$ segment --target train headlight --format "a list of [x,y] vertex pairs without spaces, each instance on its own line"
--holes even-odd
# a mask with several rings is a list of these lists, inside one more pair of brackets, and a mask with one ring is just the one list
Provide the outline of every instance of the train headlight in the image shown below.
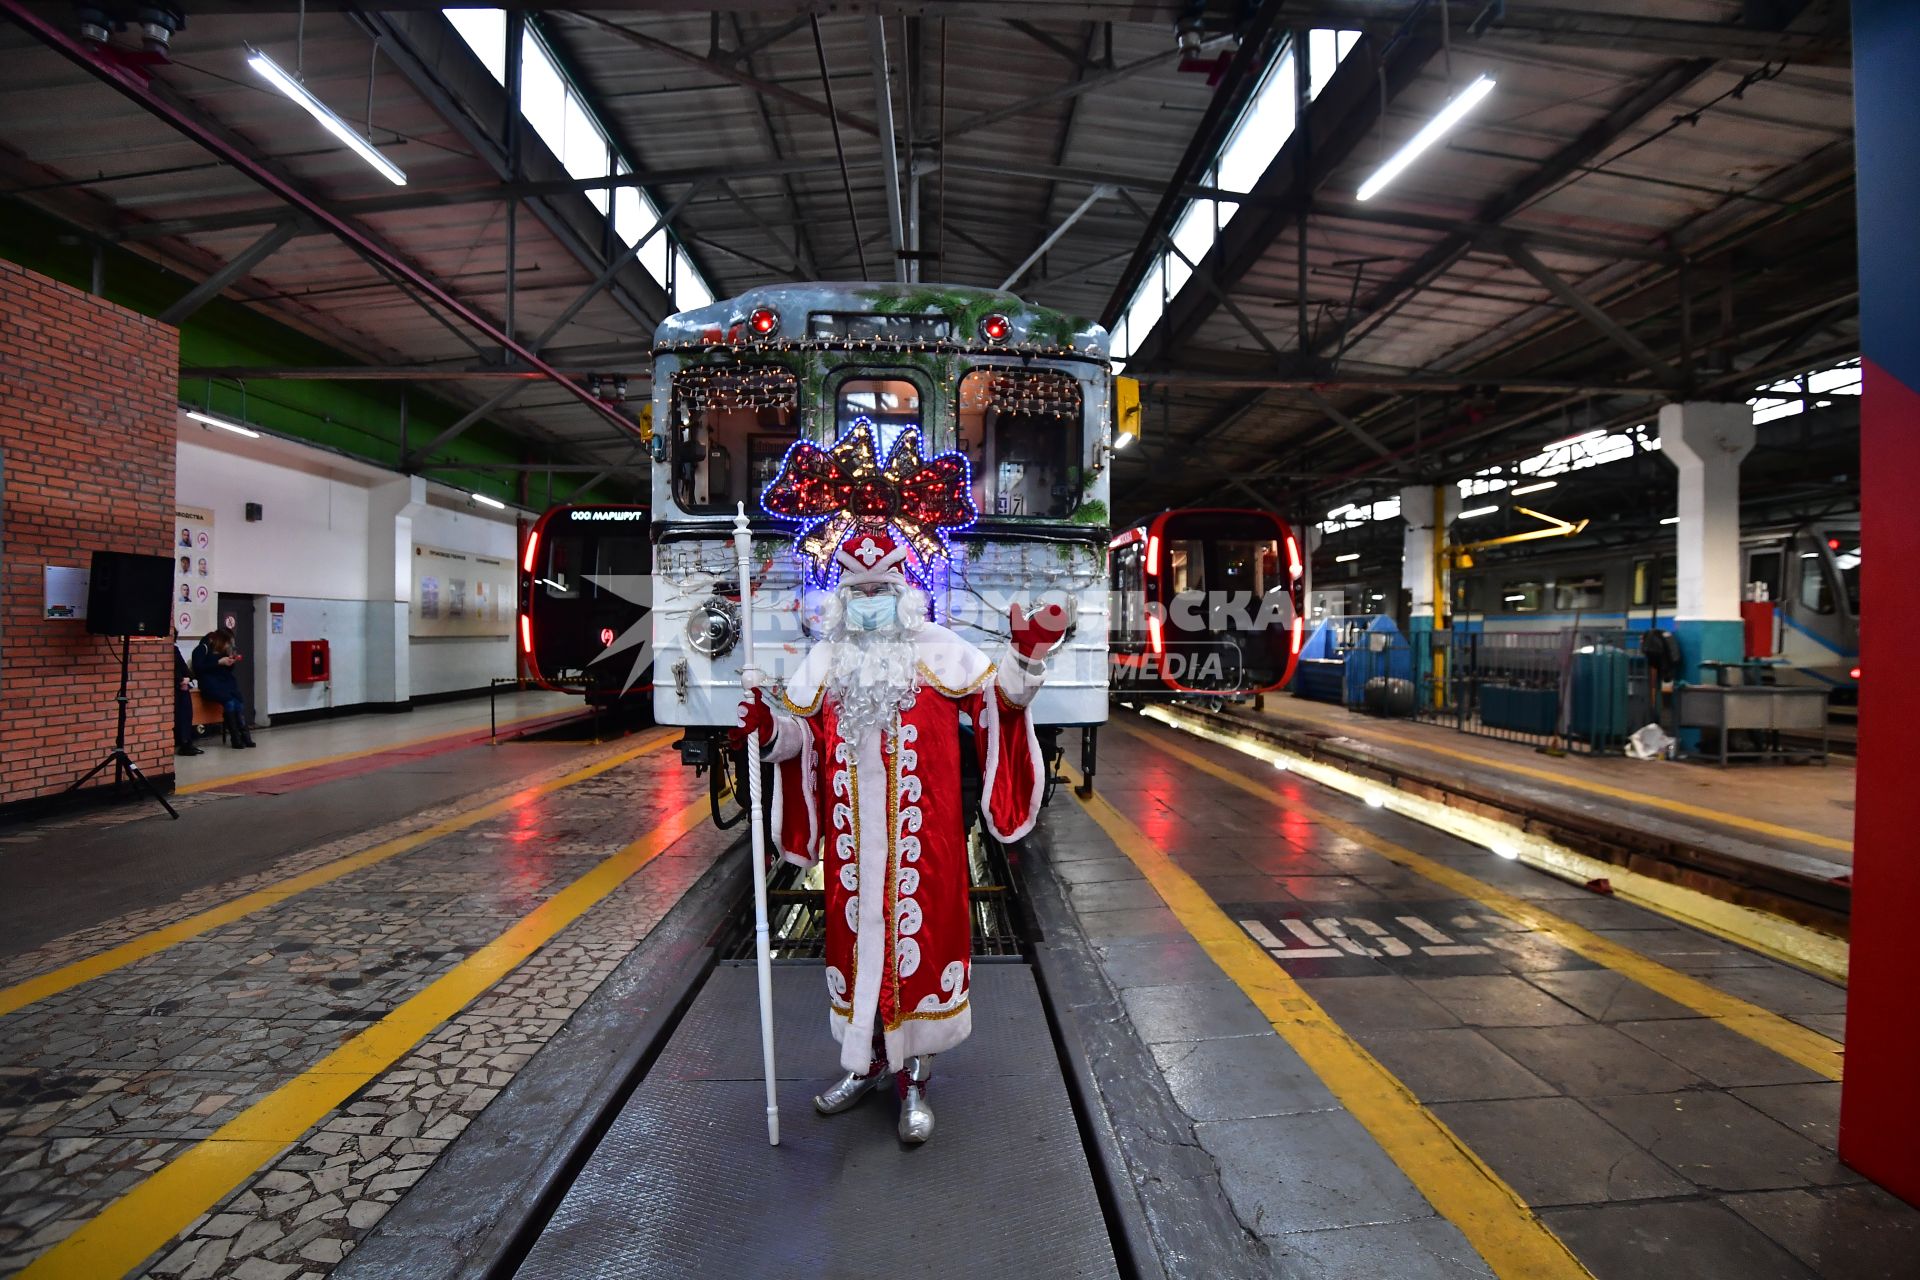
[[748,327],[756,337],[770,337],[777,333],[780,323],[780,318],[777,310],[763,306],[752,309],[747,319]]
[[1006,341],[1011,331],[1011,326],[1008,317],[999,313],[990,313],[982,319],[979,330],[981,337],[988,342],[997,344]]
[[689,648],[709,659],[723,656],[733,649],[739,638],[738,608],[733,602],[718,596],[712,596],[693,609],[687,620],[685,632]]

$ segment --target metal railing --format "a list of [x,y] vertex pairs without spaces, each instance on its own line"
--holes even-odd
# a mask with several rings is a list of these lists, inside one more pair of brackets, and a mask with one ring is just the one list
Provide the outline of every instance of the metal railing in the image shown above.
[[1477,735],[1589,753],[1620,752],[1629,734],[1656,718],[1646,661],[1628,633],[1618,628],[1572,628],[1520,632],[1458,630],[1414,633],[1413,669],[1418,673],[1413,712],[1418,718]]

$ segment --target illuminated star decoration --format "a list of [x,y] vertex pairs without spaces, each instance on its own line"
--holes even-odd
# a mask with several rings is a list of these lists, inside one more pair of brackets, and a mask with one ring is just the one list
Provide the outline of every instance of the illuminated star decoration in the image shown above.
[[924,582],[933,565],[949,559],[948,532],[970,526],[979,515],[972,496],[970,467],[964,455],[953,451],[925,459],[918,427],[903,429],[882,465],[872,421],[863,416],[828,450],[802,440],[789,449],[776,476],[760,496],[767,513],[798,524],[794,547],[813,579],[826,580],[841,543],[863,532],[878,533],[889,530],[910,549],[915,577]]

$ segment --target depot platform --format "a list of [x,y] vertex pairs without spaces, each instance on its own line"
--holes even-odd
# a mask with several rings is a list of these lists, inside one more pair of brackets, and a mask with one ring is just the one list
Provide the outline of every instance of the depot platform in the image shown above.
[[1852,759],[1835,755],[1821,765],[1724,766],[1692,761],[1643,761],[1605,754],[1554,755],[1525,744],[1459,733],[1439,725],[1377,717],[1300,698],[1271,694],[1258,702],[1205,705],[1142,704],[1143,713],[1229,742],[1256,743],[1286,759],[1315,762],[1360,788],[1380,788],[1495,823],[1519,839],[1530,835],[1564,856],[1562,871],[1584,868],[1583,878],[1610,878],[1695,919],[1710,920],[1720,913],[1708,900],[1736,904],[1727,922],[1752,942],[1768,929],[1749,908],[1804,924],[1811,931],[1781,941],[1794,958],[1844,975],[1844,951],[1820,938],[1846,939],[1850,930],[1856,771]]
[[[806,1097],[834,1068],[817,965],[783,962],[776,971],[783,1143],[765,1145],[750,968],[732,960],[744,920],[746,856],[654,729],[617,742],[470,747],[498,772],[463,770],[417,814],[309,826],[362,778],[325,779],[282,795],[213,789],[193,796],[198,840],[155,812],[113,827],[167,874],[64,920],[9,894],[0,1025],[0,1265],[27,1275],[310,1276],[850,1275],[851,1259],[1022,1275],[1639,1277],[1652,1256],[1686,1276],[1904,1277],[1920,1245],[1920,1215],[1849,1171],[1834,1155],[1844,989],[1786,964],[1539,871],[1152,720],[1121,715],[1108,727],[1097,790],[1082,799],[1063,775],[1033,837],[1007,851],[1019,946],[976,963],[978,1031],[939,1063],[935,1141],[910,1152],[893,1139],[890,1098],[823,1121]],[[0,845],[0,870],[17,882],[57,838],[71,868],[103,856],[68,827]],[[203,832],[222,809],[238,829],[291,831],[239,861]]]

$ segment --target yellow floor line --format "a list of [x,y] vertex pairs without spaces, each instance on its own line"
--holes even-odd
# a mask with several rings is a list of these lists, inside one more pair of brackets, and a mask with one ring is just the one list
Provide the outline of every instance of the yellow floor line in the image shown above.
[[1270,743],[1264,738],[1157,706],[1141,709],[1141,716],[1269,763],[1284,762],[1297,774],[1352,796],[1380,795],[1387,810],[1473,844],[1501,850],[1522,864],[1580,884],[1602,877],[1610,881],[1614,896],[1842,985],[1848,981],[1849,951],[1847,940],[1830,932],[1574,851],[1539,831],[1416,791],[1386,787],[1336,762],[1316,759]]
[[0,990],[0,1016],[114,971],[300,893],[497,816],[531,800],[582,782],[668,745],[674,736],[668,731],[638,746],[531,788],[522,789],[493,802],[241,896],[88,957]]
[[[1851,853],[1854,846],[1852,841],[1704,807],[1573,776],[1556,771],[1503,761],[1497,758],[1419,740],[1402,735],[1375,730],[1370,734],[1413,749],[1456,759],[1641,806],[1660,809],[1731,827],[1803,842],[1818,847]],[[1289,724],[1324,731],[1327,725],[1310,720],[1268,713],[1263,713]]]
[[1831,1080],[1842,1079],[1842,1046],[1832,1039],[1759,1006],[1671,968],[1469,874],[1405,848],[1369,830],[1282,795],[1200,755],[1132,725],[1116,721],[1118,727],[1157,750],[1275,806],[1307,818],[1429,880],[1490,909],[1694,1011]]
[[35,1260],[21,1277],[99,1280],[122,1276],[167,1243],[356,1092],[401,1059],[432,1032],[532,956],[539,949],[705,819],[709,801],[703,796],[575,881],[366,1030],[163,1166]]
[[[1441,1215],[1452,1222],[1501,1280],[1591,1280],[1591,1274],[1512,1189],[1400,1081],[1341,1028],[1245,931],[1219,908],[1209,893],[1099,794],[1080,801],[1087,812],[1162,897],[1182,925],[1254,1004]],[[1079,772],[1061,765],[1077,785]]]
[[[477,729],[452,729],[373,747],[362,748],[249,771],[201,780],[175,787],[175,795],[191,794],[391,751],[400,751],[437,741],[475,734]],[[500,722],[496,727],[500,730],[566,713],[561,710],[550,710]]]

